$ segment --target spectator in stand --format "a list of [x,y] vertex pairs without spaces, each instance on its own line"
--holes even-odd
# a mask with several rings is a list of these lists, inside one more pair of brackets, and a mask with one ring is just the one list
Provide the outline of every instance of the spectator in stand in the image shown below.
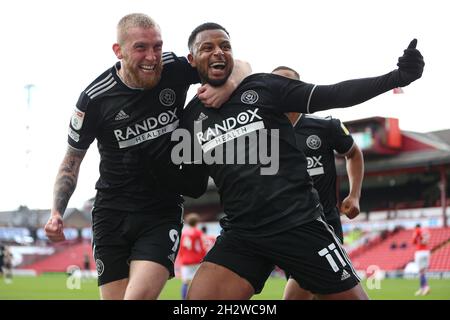
[[197,226],[199,219],[198,213],[189,213],[185,218],[186,225],[183,229],[180,243],[179,258],[181,265],[181,275],[182,281],[181,296],[184,301],[186,298],[188,288],[194,276],[194,275],[207,252],[204,245],[204,234]]
[[430,232],[424,228],[422,228],[420,224],[417,224],[413,232],[413,238],[412,242],[415,246],[416,244],[415,261],[419,270],[420,288],[416,291],[415,295],[426,295],[430,292],[430,288],[428,284],[426,276],[426,272],[429,266],[430,256],[430,251],[428,246],[430,238]]

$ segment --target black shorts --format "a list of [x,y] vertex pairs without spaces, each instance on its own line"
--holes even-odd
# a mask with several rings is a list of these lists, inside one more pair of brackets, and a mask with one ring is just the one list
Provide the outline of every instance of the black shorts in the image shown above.
[[339,209],[335,207],[335,208],[330,211],[326,212],[325,213],[325,218],[327,223],[332,227],[334,232],[341,241],[342,244],[343,242],[343,233],[341,220],[340,215]]
[[[325,220],[334,232],[335,234],[341,242],[342,245],[343,243],[343,234],[342,225],[340,217],[340,213],[336,207],[334,209],[325,213]],[[288,272],[284,271],[286,279],[288,280],[291,276]]]
[[225,231],[218,237],[214,246],[208,253],[204,260],[226,267],[251,283],[256,293],[261,293],[265,282],[276,265],[287,272],[305,289],[317,294],[330,294],[345,291],[354,287],[360,280],[339,240],[326,223],[320,217],[315,220],[279,234],[262,237],[248,237],[233,230]]
[[170,271],[170,276],[174,277],[174,262],[178,252],[182,226],[182,218],[183,209],[181,205],[176,205],[171,212],[157,214],[124,212],[101,208],[94,208],[92,214],[93,224],[93,252],[98,274],[98,286],[129,277],[129,263],[133,260],[144,260],[156,262],[166,267]]

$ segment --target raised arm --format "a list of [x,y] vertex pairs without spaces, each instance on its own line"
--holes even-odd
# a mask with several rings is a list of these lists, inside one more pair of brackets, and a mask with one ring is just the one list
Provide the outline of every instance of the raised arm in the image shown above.
[[232,93],[242,81],[242,80],[248,76],[253,72],[249,63],[241,60],[235,60],[235,64],[232,72],[230,76],[223,86],[216,87],[206,84],[200,86],[197,92],[198,97],[204,105],[208,107],[219,108],[223,103],[227,101]]
[[314,112],[328,109],[348,107],[364,102],[378,95],[397,87],[403,87],[420,78],[425,64],[421,53],[416,49],[417,41],[415,38],[404,51],[404,55],[399,58],[397,63],[398,69],[381,76],[377,77],[350,80],[331,85],[319,85],[314,87],[310,96],[311,100],[308,106],[308,112]]
[[359,215],[360,211],[360,207],[359,202],[361,194],[361,190],[364,173],[364,163],[363,156],[362,152],[358,146],[354,143],[352,147],[349,151],[345,156],[346,160],[346,165],[347,173],[349,180],[349,194],[342,202],[340,210],[344,214],[349,218],[352,219]]
[[70,198],[76,187],[80,166],[83,159],[86,153],[86,150],[77,150],[70,146],[69,145],[67,151],[61,164],[55,181],[53,197],[53,203],[49,220],[48,221],[45,226],[45,231],[47,236],[51,241],[56,242],[66,240],[63,231],[63,222],[62,218]]

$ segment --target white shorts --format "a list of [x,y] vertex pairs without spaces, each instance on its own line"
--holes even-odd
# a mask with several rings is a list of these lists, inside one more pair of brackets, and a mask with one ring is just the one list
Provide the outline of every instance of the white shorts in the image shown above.
[[191,265],[185,265],[181,266],[181,277],[182,281],[191,281],[200,265],[201,264],[195,264]]
[[415,263],[416,263],[419,270],[427,269],[429,267],[430,257],[430,251],[428,250],[421,250],[415,252]]

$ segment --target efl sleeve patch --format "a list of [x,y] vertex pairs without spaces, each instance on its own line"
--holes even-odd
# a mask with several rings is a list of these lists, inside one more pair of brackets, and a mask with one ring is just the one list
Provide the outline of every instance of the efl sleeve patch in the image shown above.
[[75,108],[74,112],[71,119],[71,123],[72,127],[76,130],[80,130],[82,127],[84,119],[85,113],[81,111],[77,108]]

